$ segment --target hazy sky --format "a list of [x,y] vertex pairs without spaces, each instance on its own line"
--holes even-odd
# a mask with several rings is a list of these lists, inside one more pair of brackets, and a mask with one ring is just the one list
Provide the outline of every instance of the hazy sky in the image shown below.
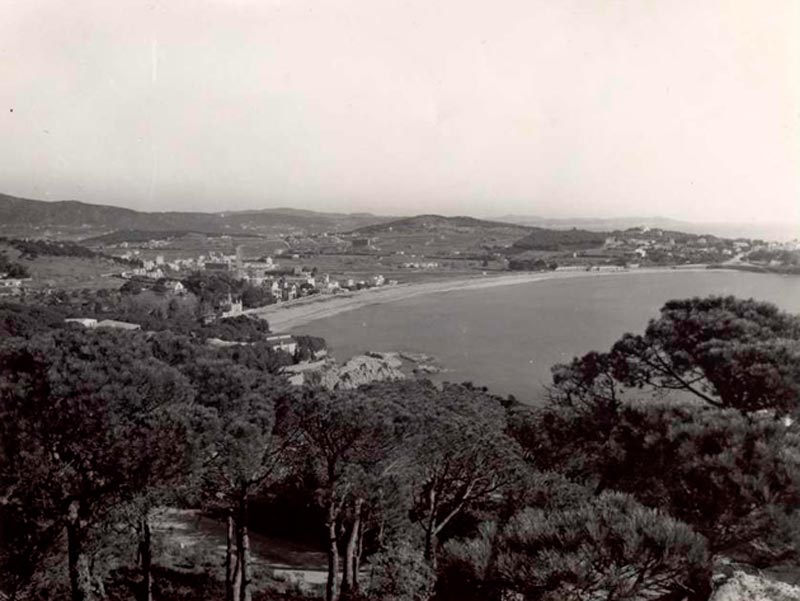
[[0,0],[0,192],[45,199],[77,199],[149,210],[180,209],[216,210],[286,206],[321,210],[492,215],[511,213],[550,216],[661,216],[712,221],[800,221],[800,3],[796,0],[169,0]]

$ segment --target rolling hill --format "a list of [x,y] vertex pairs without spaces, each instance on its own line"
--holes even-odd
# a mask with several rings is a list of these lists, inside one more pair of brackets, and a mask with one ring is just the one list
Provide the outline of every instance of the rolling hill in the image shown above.
[[366,236],[411,234],[430,233],[467,232],[498,233],[520,237],[525,235],[531,229],[527,226],[479,219],[465,216],[449,217],[430,214],[432,215],[420,215],[361,227],[351,232],[352,234]]
[[92,204],[72,200],[64,201],[41,201],[0,194],[0,235],[81,238],[87,238],[122,230],[135,231],[150,231],[195,232],[217,234],[272,234],[296,231],[311,233],[329,231],[343,231],[387,221],[392,218],[362,213],[348,214],[324,213],[287,208],[215,213],[193,212],[143,212],[115,206]]
[[800,238],[800,223],[788,221],[775,221],[743,223],[723,222],[693,222],[663,217],[620,217],[598,218],[546,218],[528,215],[505,215],[497,219],[505,222],[528,226],[562,230],[575,228],[592,231],[609,232],[636,227],[646,227],[668,231],[702,235],[712,235],[725,238],[741,238],[784,241]]
[[455,217],[447,217],[439,215],[421,215],[362,227],[350,232],[353,237],[369,237],[374,248],[382,252],[432,257],[457,256],[476,256],[484,254],[488,249],[509,247],[515,241],[526,236],[531,228],[524,226],[461,216]]

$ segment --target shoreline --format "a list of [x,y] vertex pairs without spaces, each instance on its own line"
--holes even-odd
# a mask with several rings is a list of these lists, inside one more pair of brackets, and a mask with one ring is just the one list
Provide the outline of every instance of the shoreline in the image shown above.
[[318,295],[278,304],[248,310],[243,313],[266,319],[274,332],[285,332],[308,324],[319,319],[323,319],[370,305],[390,303],[422,295],[514,285],[546,281],[593,277],[615,277],[627,275],[669,273],[692,271],[707,271],[707,265],[692,265],[683,267],[656,267],[619,271],[579,271],[545,272],[493,275],[477,275],[473,277],[419,283],[401,284],[331,295]]

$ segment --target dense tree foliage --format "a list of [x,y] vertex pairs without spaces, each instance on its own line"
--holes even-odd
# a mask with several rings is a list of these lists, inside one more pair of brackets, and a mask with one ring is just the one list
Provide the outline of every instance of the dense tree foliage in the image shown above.
[[0,251],[0,277],[5,278],[26,278],[31,276],[26,266],[20,263],[10,260],[5,251]]
[[[262,342],[229,346],[210,345],[197,329],[182,334],[178,309],[173,331],[121,332],[62,327],[62,304],[40,307],[0,306],[5,337],[0,344],[0,588],[19,599],[174,598],[209,598],[239,601],[258,600],[258,566],[250,552],[252,530],[280,519],[283,536],[304,535],[327,555],[326,600],[447,601],[509,600],[706,601],[713,558],[722,554],[761,567],[800,560],[800,431],[797,422],[799,321],[768,304],[728,297],[669,301],[641,335],[626,334],[607,352],[593,352],[553,368],[553,383],[542,406],[525,406],[466,383],[436,385],[425,380],[377,383],[348,391],[290,387],[280,372],[289,359]],[[152,544],[151,521],[159,505],[193,506],[227,527],[222,576],[180,577],[161,566]],[[263,338],[267,327],[244,317],[219,324],[227,336]],[[309,355],[325,346],[310,336],[301,343]]]
[[502,497],[503,492],[519,478],[520,455],[516,442],[505,434],[506,425],[504,408],[499,402],[481,391],[462,386],[445,385],[443,391],[418,413],[423,422],[422,435],[414,444],[413,465],[411,481],[414,495],[414,518],[423,530],[426,557],[435,565],[440,538],[446,527],[466,509]]
[[191,390],[182,374],[152,358],[143,339],[112,333],[63,332],[28,343],[9,342],[0,349],[0,412],[0,447],[3,459],[0,473],[4,511],[17,516],[26,527],[20,528],[10,546],[12,566],[6,573],[21,577],[30,575],[35,566],[28,564],[29,559],[45,552],[65,529],[68,543],[69,577],[73,600],[94,599],[97,593],[85,547],[92,530],[111,507],[132,497],[139,489],[152,481],[153,474],[165,474],[181,467],[179,450],[182,425],[176,414],[193,399]]
[[671,593],[691,594],[707,570],[708,559],[703,538],[686,525],[655,510],[643,507],[628,496],[617,493],[607,493],[568,508],[552,510],[529,507],[518,512],[500,528],[494,523],[483,524],[477,537],[464,541],[452,541],[446,548],[444,580],[448,586],[442,596],[463,601],[501,599],[517,594],[524,599],[581,601],[588,599],[611,601],[650,599],[662,599]]
[[[347,502],[354,501],[354,524],[351,530],[357,537],[358,523],[370,485],[374,485],[400,440],[401,428],[391,410],[393,405],[381,402],[380,398],[367,393],[330,393],[323,391],[308,390],[296,403],[292,410],[293,419],[303,438],[318,475],[317,479],[320,484],[318,496],[325,512],[325,526],[327,535],[328,575],[326,590],[326,601],[331,601],[338,597],[339,559],[339,542],[338,529]],[[354,586],[353,548],[348,544],[347,565],[344,582],[345,594]]]
[[603,387],[605,396],[617,394],[612,389],[616,386],[687,394],[715,407],[736,409],[745,413],[768,409],[785,414],[796,412],[800,396],[800,318],[782,312],[772,304],[729,297],[708,297],[668,302],[662,309],[660,318],[651,321],[643,335],[626,334],[605,354],[592,353],[566,366],[557,366],[554,373],[555,394],[572,398],[583,393],[592,399],[598,387]]
[[[621,407],[611,416],[605,404],[597,405],[595,413],[579,407],[552,406],[538,411],[522,410],[513,419],[513,430],[526,448],[526,455],[533,464],[542,469],[556,469],[597,492],[616,490],[628,492],[646,505],[659,508],[690,525],[706,537],[713,552],[730,552],[745,545],[769,546],[769,538],[782,516],[789,517],[800,503],[800,442],[796,428],[770,418],[750,419],[734,411],[687,405],[638,403]],[[774,549],[777,554],[786,549]]]
[[587,249],[602,246],[608,234],[603,232],[588,231],[575,228],[568,230],[557,230],[541,228],[530,228],[531,232],[513,244],[513,248],[524,250],[545,250],[549,251]]
[[197,402],[204,410],[202,465],[203,491],[208,499],[207,503],[224,511],[228,524],[228,541],[226,572],[226,600],[231,601],[248,601],[250,597],[248,512],[252,497],[282,476],[295,437],[290,434],[282,439],[275,431],[275,403],[281,401],[287,394],[285,381],[278,377],[265,377],[264,373],[225,359],[201,360],[183,366],[183,370],[198,391]]
[[23,259],[35,259],[40,256],[78,257],[91,259],[98,258],[108,259],[127,266],[141,266],[141,261],[125,259],[100,253],[92,250],[74,242],[64,241],[52,241],[40,239],[12,239],[0,237],[0,241],[11,246],[20,252]]
[[510,258],[508,263],[509,269],[516,271],[550,271],[554,270],[558,267],[557,263],[551,261],[549,262],[542,259],[530,259]]
[[[210,323],[205,323],[196,317],[196,299],[189,297],[177,297],[161,295],[148,290],[135,295],[125,295],[112,290],[76,290],[68,293],[64,292],[49,295],[39,302],[0,302],[0,334],[15,336],[25,336],[63,326],[63,319],[73,317],[119,320],[139,324],[143,330],[158,332],[170,332],[191,336],[203,341],[212,338],[218,338],[225,341],[255,343],[262,342],[271,332],[267,320],[244,315],[214,320]],[[317,349],[326,347],[323,338],[305,337],[309,347]]]
[[756,262],[771,263],[786,267],[800,267],[800,251],[759,249],[748,253],[746,257],[748,261]]
[[769,304],[726,297],[672,301],[663,307],[660,318],[651,321],[644,335],[627,334],[606,353],[594,352],[554,368],[549,404],[538,410],[519,408],[511,412],[510,431],[522,443],[527,461],[541,469],[555,469],[599,493],[608,490],[626,491],[645,505],[659,509],[682,521],[704,536],[712,552],[734,553],[755,562],[770,562],[796,555],[796,509],[800,503],[800,449],[796,422],[782,416],[796,413],[800,390],[800,375],[797,366],[800,321]]
[[262,287],[252,285],[247,281],[234,278],[231,274],[223,273],[210,273],[197,271],[182,279],[183,285],[198,298],[202,306],[211,309],[217,308],[231,298],[240,299],[246,308],[262,306],[274,302],[270,292]]
[[44,306],[29,306],[17,303],[7,302],[0,302],[0,338],[13,337],[25,337],[37,333],[43,333],[63,326],[65,316],[63,312],[57,309]]
[[307,335],[295,335],[294,339],[297,344],[297,351],[296,355],[298,360],[309,360],[314,358],[320,353],[327,350],[327,344],[324,338]]

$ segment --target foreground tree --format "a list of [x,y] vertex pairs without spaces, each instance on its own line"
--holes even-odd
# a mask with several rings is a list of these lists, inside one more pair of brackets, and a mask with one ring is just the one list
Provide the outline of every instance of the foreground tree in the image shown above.
[[[600,492],[611,489],[628,492],[647,505],[663,509],[705,535],[713,552],[742,553],[751,561],[774,561],[798,553],[797,541],[778,534],[796,519],[794,512],[800,500],[800,469],[797,424],[786,416],[795,412],[800,395],[800,320],[767,303],[723,297],[668,302],[642,336],[626,335],[607,353],[589,353],[567,365],[555,366],[549,405],[539,410],[516,408],[512,414],[511,431],[525,449],[526,458],[539,469],[556,469]],[[659,393],[656,398],[639,390]]]
[[[292,408],[294,424],[302,434],[306,448],[313,462],[321,488],[318,495],[325,511],[325,526],[327,535],[328,575],[326,587],[326,601],[338,598],[339,556],[339,541],[338,530],[347,501],[352,499],[354,514],[359,518],[364,505],[370,473],[374,474],[377,466],[386,460],[399,440],[396,416],[392,410],[392,406],[371,395],[359,391],[336,393],[308,389]],[[352,562],[356,550],[348,544],[347,587],[352,586],[355,569]],[[351,536],[351,544],[355,546],[355,539]]]
[[708,595],[708,557],[703,539],[687,526],[658,511],[641,506],[627,495],[605,494],[567,509],[546,511],[536,508],[524,508],[501,527],[490,523],[482,526],[476,538],[447,543],[444,560],[444,598],[495,600],[512,597],[541,601],[583,601],[587,599],[602,601],[637,601],[647,599],[706,599]]
[[779,523],[792,521],[800,501],[800,436],[796,426],[767,416],[746,416],[734,410],[722,410],[689,404],[651,402],[623,403],[610,425],[589,411],[556,405],[537,410],[520,410],[512,421],[514,434],[525,449],[529,462],[539,469],[560,471],[598,493],[609,490],[625,491],[647,506],[659,508],[691,526],[706,537],[713,552],[743,553],[752,560],[759,556],[764,561],[776,561],[793,556],[799,550],[789,541],[779,542]]
[[27,534],[33,547],[42,551],[65,531],[72,601],[88,601],[95,598],[98,586],[90,568],[87,543],[92,531],[110,509],[134,497],[142,487],[171,472],[175,461],[174,447],[185,429],[177,416],[192,402],[192,388],[181,374],[153,358],[142,335],[112,332],[65,331],[24,342],[14,340],[0,347],[0,477],[4,510],[30,517],[24,520],[33,527]]
[[554,393],[556,397],[575,399],[587,394],[594,398],[619,399],[619,388],[644,388],[667,393],[674,391],[687,394],[717,408],[731,408],[746,413],[767,409],[783,414],[794,413],[800,401],[800,318],[783,312],[770,303],[726,297],[713,297],[670,301],[664,305],[659,318],[651,321],[643,335],[625,334],[607,354],[592,353],[567,365],[554,368]]
[[249,506],[252,498],[285,475],[296,440],[292,432],[276,432],[276,406],[289,395],[285,380],[226,360],[209,360],[205,359],[183,367],[198,390],[197,402],[206,412],[200,428],[205,431],[199,435],[203,449],[200,459],[203,488],[210,507],[223,510],[227,522],[226,601],[246,601],[250,600],[249,549]]
[[506,425],[504,408],[498,401],[481,391],[466,386],[446,385],[441,394],[426,409],[420,408],[418,436],[412,444],[411,481],[415,501],[414,518],[423,531],[425,556],[435,569],[440,538],[445,528],[458,516],[468,509],[501,498],[505,490],[520,478],[520,447],[505,433]]

